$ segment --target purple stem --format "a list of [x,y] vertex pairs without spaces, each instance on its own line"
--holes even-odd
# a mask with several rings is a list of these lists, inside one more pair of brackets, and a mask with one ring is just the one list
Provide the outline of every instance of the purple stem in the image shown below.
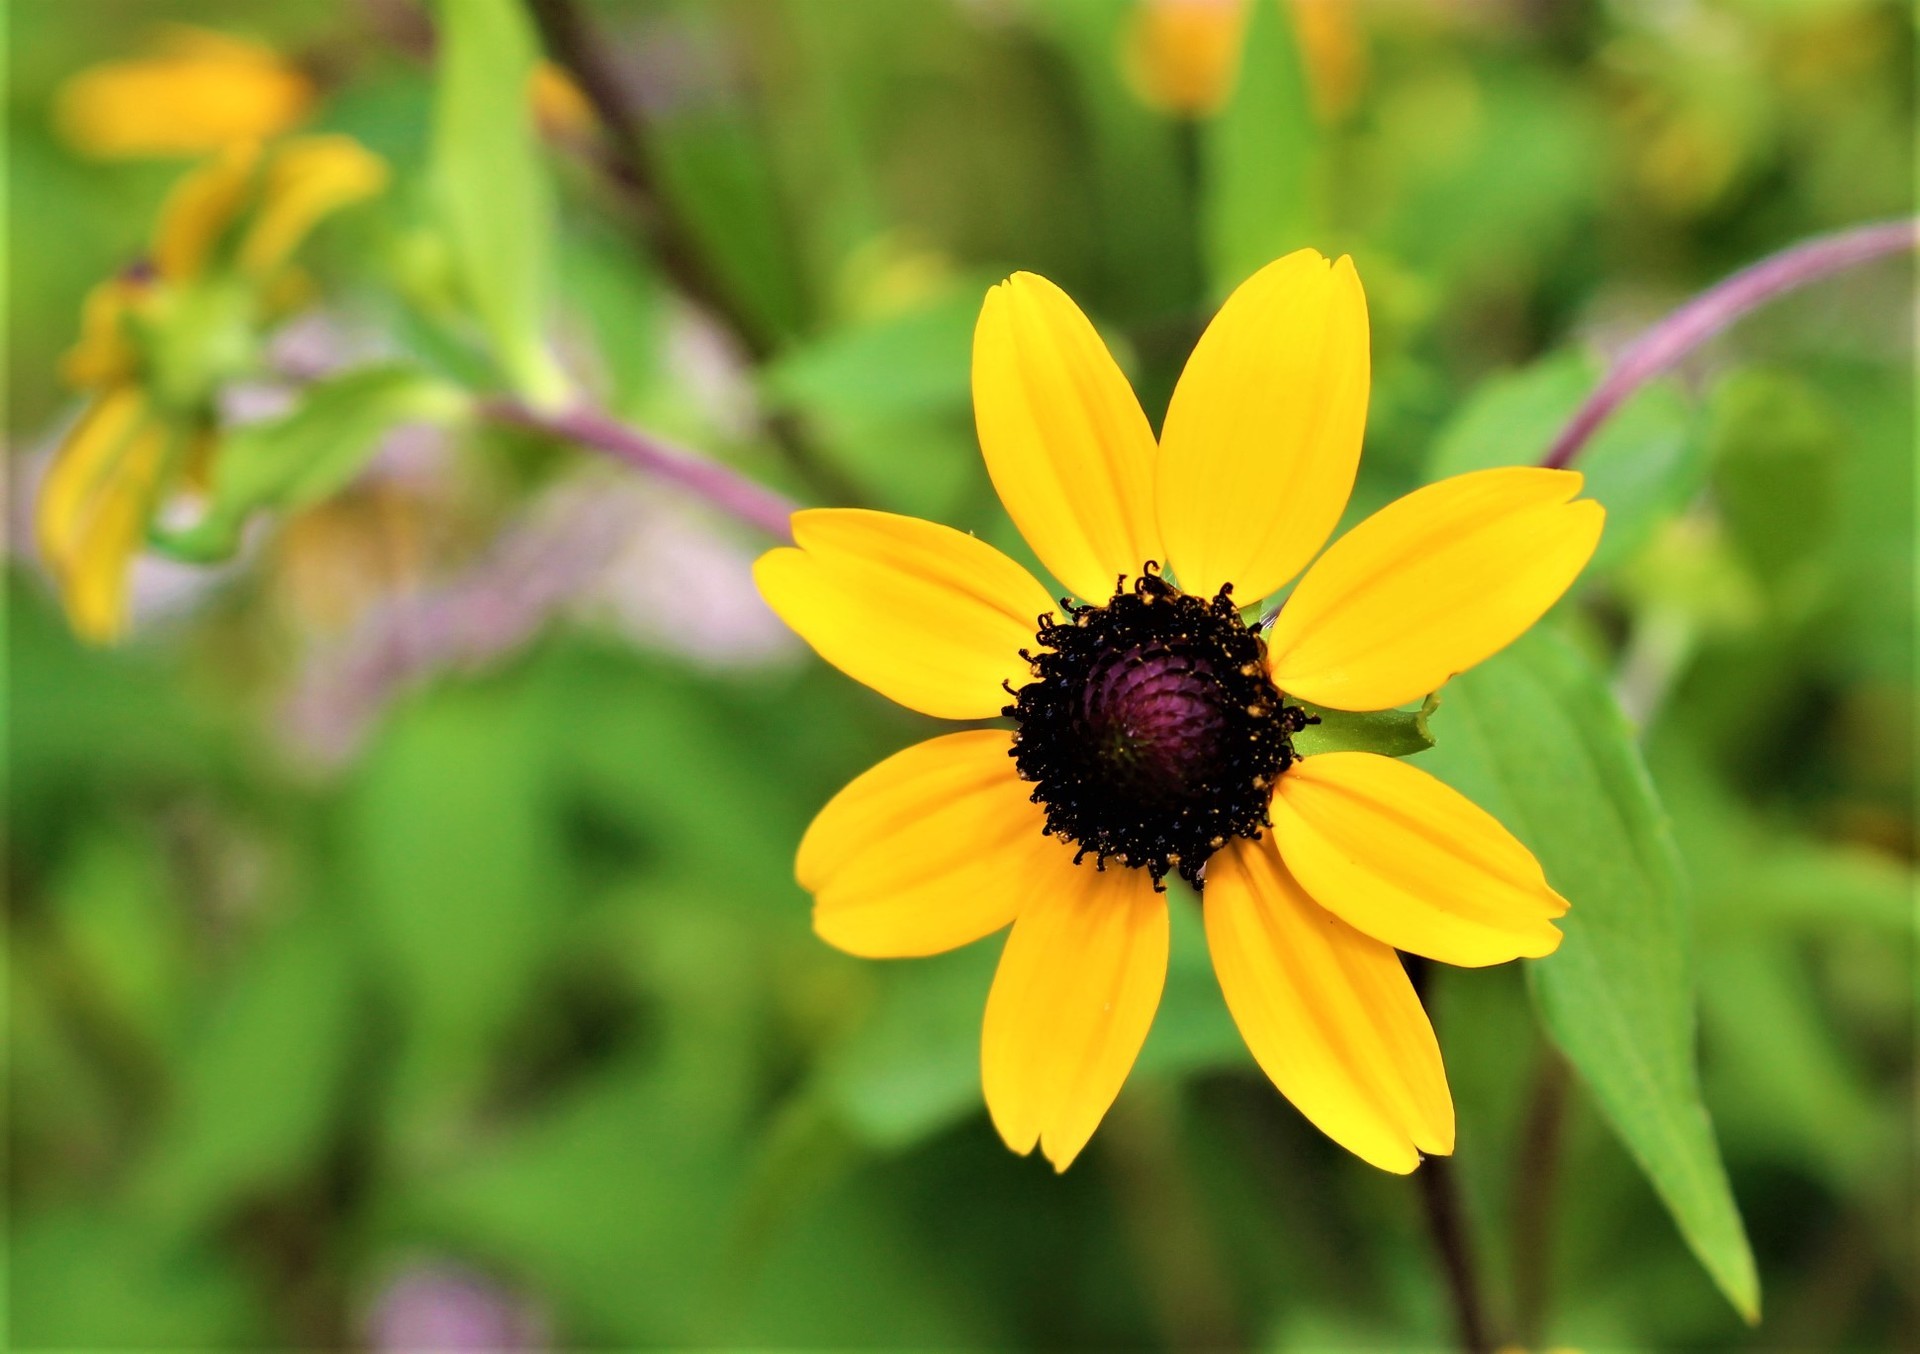
[[480,412],[493,420],[539,431],[601,451],[642,472],[681,486],[731,516],[783,542],[791,540],[790,518],[800,505],[725,466],[689,453],[619,422],[593,409],[580,408],[556,414],[543,414],[508,399],[483,402]]
[[1696,347],[1775,296],[1854,265],[1913,248],[1920,239],[1920,221],[1910,219],[1872,224],[1821,236],[1793,246],[1741,270],[1675,309],[1631,344],[1562,431],[1541,463],[1546,468],[1564,468],[1576,457],[1602,422],[1643,383],[1674,365]]

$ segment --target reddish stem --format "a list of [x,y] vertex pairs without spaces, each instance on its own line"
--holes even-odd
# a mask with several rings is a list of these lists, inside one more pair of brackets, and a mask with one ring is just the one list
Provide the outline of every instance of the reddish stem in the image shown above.
[[1610,372],[1564,428],[1541,464],[1549,468],[1564,468],[1578,455],[1599,425],[1643,383],[1673,366],[1692,350],[1771,298],[1852,266],[1913,248],[1920,238],[1918,221],[1907,219],[1859,227],[1822,236],[1797,244],[1747,267],[1683,304],[1643,333],[1616,361]]
[[685,488],[732,517],[783,542],[791,539],[790,518],[800,505],[726,466],[683,450],[592,409],[580,408],[547,415],[510,400],[491,400],[481,405],[481,413],[496,421],[535,430],[602,451],[640,471]]

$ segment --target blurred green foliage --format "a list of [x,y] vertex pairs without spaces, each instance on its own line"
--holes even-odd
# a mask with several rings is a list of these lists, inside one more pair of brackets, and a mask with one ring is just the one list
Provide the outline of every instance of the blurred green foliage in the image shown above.
[[[1005,1153],[980,1110],[976,1045],[994,943],[924,962],[864,964],[813,940],[790,856],[812,812],[854,773],[925,732],[924,723],[797,656],[731,666],[573,614],[528,641],[378,693],[367,739],[341,764],[316,764],[290,736],[289,692],[342,641],[332,613],[300,600],[294,561],[320,549],[326,598],[354,598],[353,531],[425,562],[389,571],[352,619],[468,569],[578,457],[459,428],[424,509],[335,494],[389,427],[446,384],[551,396],[561,384],[803,496],[934,515],[1022,555],[972,447],[967,350],[983,285],[1017,267],[1058,280],[1102,326],[1156,419],[1211,305],[1249,269],[1298,244],[1354,253],[1371,300],[1375,392],[1354,516],[1431,477],[1536,459],[1604,367],[1601,351],[1732,267],[1813,232],[1912,209],[1912,16],[1880,0],[1467,5],[1411,0],[1351,7],[1366,63],[1351,110],[1317,112],[1315,50],[1279,3],[1255,3],[1239,83],[1217,116],[1189,123],[1141,104],[1123,74],[1124,0],[611,0],[573,5],[447,0],[436,61],[430,12],[409,4],[22,0],[9,11],[10,450],[17,503],[71,408],[54,375],[86,288],[136,253],[178,164],[86,162],[59,141],[47,113],[59,82],[166,18],[264,37],[320,74],[323,128],[351,132],[393,162],[396,184],[376,217],[317,242],[330,319],[398,366],[341,378],[250,436],[210,486],[222,533],[264,501],[289,514],[212,582],[109,652],[70,639],[25,548],[10,575],[9,1336],[21,1349],[377,1344],[395,1280],[423,1261],[457,1264],[535,1312],[555,1345],[1411,1347],[1446,1341],[1451,1321],[1409,1181],[1373,1172],[1316,1135],[1258,1075],[1223,1010],[1192,908],[1178,905],[1166,999],[1136,1073],[1084,1159],[1065,1176]],[[1429,993],[1458,1104],[1468,1219],[1499,1327],[1528,1347],[1893,1348],[1912,1338],[1914,494],[1910,264],[1899,261],[1779,304],[1619,411],[1581,459],[1610,528],[1582,589],[1531,639],[1446,689],[1421,759],[1508,822],[1576,902],[1563,953],[1529,970],[1434,972]],[[537,38],[562,60],[566,13],[593,27],[588,53],[630,89],[633,123],[538,136],[519,87]],[[700,606],[752,608],[723,587]]]

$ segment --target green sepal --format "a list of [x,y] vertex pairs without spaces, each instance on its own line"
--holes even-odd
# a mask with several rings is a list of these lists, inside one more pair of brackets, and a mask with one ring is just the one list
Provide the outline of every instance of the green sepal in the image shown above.
[[1419,709],[1411,711],[1352,712],[1328,709],[1301,702],[1306,714],[1318,720],[1293,736],[1295,751],[1302,756],[1341,751],[1363,751],[1391,757],[1403,757],[1420,753],[1436,745],[1427,721],[1439,704],[1438,692],[1430,694]]
[[450,422],[464,414],[469,402],[461,391],[412,367],[394,365],[361,368],[311,386],[299,406],[284,416],[236,428],[222,438],[214,461],[212,499],[205,516],[191,525],[174,531],[157,525],[150,529],[149,540],[158,551],[187,562],[212,563],[233,555],[248,517],[258,509],[296,510],[331,496],[358,474],[388,431],[404,422]]

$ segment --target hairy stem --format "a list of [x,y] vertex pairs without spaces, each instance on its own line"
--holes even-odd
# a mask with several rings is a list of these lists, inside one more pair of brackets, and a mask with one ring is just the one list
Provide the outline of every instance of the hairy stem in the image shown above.
[[[1469,1354],[1491,1354],[1496,1345],[1483,1296],[1484,1290],[1452,1161],[1446,1157],[1428,1157],[1414,1172],[1424,1216],[1452,1303],[1460,1345]],[[1424,958],[1409,954],[1401,956],[1407,975],[1423,1005],[1431,1011],[1430,994],[1431,963]]]
[[1852,266],[1912,249],[1920,238],[1915,219],[1904,219],[1859,227],[1822,236],[1797,244],[1755,263],[1692,298],[1649,328],[1627,349],[1558,436],[1541,464],[1549,468],[1564,468],[1578,455],[1600,425],[1641,385],[1675,365],[1690,352],[1752,310],[1779,295]]
[[1538,1348],[1544,1338],[1551,1293],[1555,1209],[1570,1090],[1570,1072],[1559,1052],[1544,1045],[1514,1167],[1512,1228],[1515,1337],[1526,1348]]
[[619,422],[594,409],[579,408],[552,414],[542,413],[512,400],[489,400],[479,405],[482,415],[495,421],[532,430],[598,450],[648,475],[681,486],[737,520],[783,542],[791,538],[789,519],[799,506],[785,496],[728,467],[700,457]]
[[1423,1162],[1415,1172],[1428,1229],[1437,1251],[1452,1300],[1459,1342],[1467,1354],[1489,1354],[1496,1348],[1481,1293],[1473,1249],[1468,1237],[1464,1209],[1451,1159],[1435,1156]]

